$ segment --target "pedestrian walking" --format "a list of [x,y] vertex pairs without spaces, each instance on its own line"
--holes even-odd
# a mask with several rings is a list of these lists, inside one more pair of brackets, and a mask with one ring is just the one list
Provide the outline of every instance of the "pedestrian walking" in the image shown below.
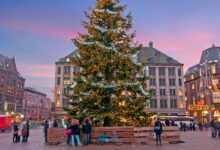
[[80,129],[78,120],[74,119],[72,119],[71,122],[70,128],[72,132],[71,134],[72,136],[72,146],[75,146],[75,139],[76,137],[77,145],[80,146],[81,146],[81,143],[79,137],[80,133]]
[[182,125],[183,131],[186,132],[186,124],[185,121]]
[[27,130],[26,139],[26,143],[28,140],[30,127],[29,121],[28,119],[26,125]]
[[161,141],[161,133],[163,132],[162,125],[160,121],[160,118],[157,118],[157,121],[155,122],[154,129],[154,133],[156,133],[156,144],[157,146],[159,142],[160,146],[162,146]]
[[46,144],[48,144],[47,139],[47,133],[49,126],[48,121],[46,119],[44,124],[44,128],[43,132],[44,130],[45,143]]
[[[18,124],[19,123],[15,122],[13,136],[13,143],[16,142],[18,142],[18,130],[19,132]],[[20,140],[19,141],[20,143]]]
[[84,136],[84,145],[88,146],[87,145],[89,144],[90,140],[91,130],[92,128],[90,122],[89,124],[89,120],[90,119],[86,118],[83,125],[82,124],[82,129]]

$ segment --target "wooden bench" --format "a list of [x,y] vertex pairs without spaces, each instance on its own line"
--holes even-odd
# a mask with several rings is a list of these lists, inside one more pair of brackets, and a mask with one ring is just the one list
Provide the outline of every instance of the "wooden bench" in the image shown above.
[[[145,127],[139,128],[135,127],[134,130],[135,142],[141,143],[142,142],[155,142],[155,140],[153,136],[154,136],[154,127]],[[164,143],[165,142],[180,141],[180,134],[179,127],[177,126],[163,126],[163,133],[161,135],[161,139]]]

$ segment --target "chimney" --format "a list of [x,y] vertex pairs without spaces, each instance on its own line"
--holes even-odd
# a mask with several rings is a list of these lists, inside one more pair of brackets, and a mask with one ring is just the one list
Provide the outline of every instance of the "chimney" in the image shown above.
[[153,42],[151,40],[149,43],[149,48],[153,48]]

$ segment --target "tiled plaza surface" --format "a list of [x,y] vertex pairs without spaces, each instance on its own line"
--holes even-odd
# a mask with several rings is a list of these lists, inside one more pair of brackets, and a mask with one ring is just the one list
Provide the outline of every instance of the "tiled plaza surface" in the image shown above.
[[12,133],[0,133],[0,150],[74,150],[72,149],[81,150],[118,150],[147,150],[145,149],[152,150],[215,150],[220,149],[220,139],[213,139],[210,137],[210,133],[209,131],[199,132],[201,131],[191,132],[187,132],[185,133],[181,132],[181,140],[186,142],[185,143],[181,144],[163,144],[163,147],[157,146],[153,143],[149,143],[148,145],[141,145],[137,144],[127,145],[123,144],[122,146],[116,146],[113,144],[109,144],[101,146],[94,144],[88,146],[76,147],[66,146],[65,144],[56,146],[54,145],[44,145],[43,140],[44,142],[43,132],[40,130],[31,130],[30,133],[29,142],[25,143],[12,143]]

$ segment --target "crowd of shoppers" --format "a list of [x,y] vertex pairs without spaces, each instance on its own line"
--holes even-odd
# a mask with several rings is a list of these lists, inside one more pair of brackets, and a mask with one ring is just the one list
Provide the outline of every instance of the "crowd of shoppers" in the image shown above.
[[20,124],[20,128],[19,130],[19,126],[17,122],[14,123],[14,125],[13,130],[14,128],[13,135],[13,143],[19,143],[21,139],[21,135],[22,137],[22,142],[27,142],[28,140],[30,127],[29,120],[26,121],[28,122],[23,122]]

